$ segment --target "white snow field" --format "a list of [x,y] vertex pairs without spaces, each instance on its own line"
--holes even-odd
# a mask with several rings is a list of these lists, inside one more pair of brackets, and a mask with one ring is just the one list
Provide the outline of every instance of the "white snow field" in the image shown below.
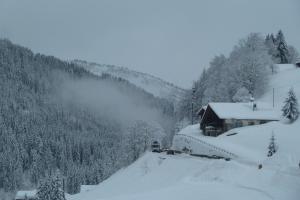
[[99,200],[103,199],[116,200],[139,200],[168,199],[172,200],[195,199],[211,200],[212,199],[246,200],[281,199],[298,199],[300,194],[299,188],[300,180],[300,173],[295,171],[294,173],[284,172],[267,167],[260,170],[255,166],[242,164],[233,160],[231,161],[209,159],[194,157],[185,154],[172,156],[155,153],[146,153],[143,157],[128,167],[119,171],[107,180],[88,192],[83,192],[69,197],[70,200]]
[[[169,200],[197,199],[206,200],[216,199],[233,200],[258,200],[263,199],[300,200],[300,170],[299,166],[300,156],[300,119],[292,124],[286,124],[282,121],[272,122],[266,124],[233,129],[217,137],[210,137],[202,135],[198,124],[184,128],[174,137],[173,148],[180,149],[187,146],[194,153],[223,156],[233,158],[229,161],[194,157],[186,154],[172,155],[153,153],[147,153],[134,163],[126,168],[120,170],[101,184],[79,194],[68,196],[68,200],[148,200]],[[272,103],[272,88],[275,87],[275,104],[278,116],[281,114],[280,109],[289,89],[293,87],[298,98],[300,98],[300,70],[291,65],[279,65],[278,73],[272,76],[270,82],[270,90],[258,102]],[[278,151],[271,157],[267,157],[269,143],[272,132],[274,132]],[[258,164],[262,164],[262,169],[258,169]]]

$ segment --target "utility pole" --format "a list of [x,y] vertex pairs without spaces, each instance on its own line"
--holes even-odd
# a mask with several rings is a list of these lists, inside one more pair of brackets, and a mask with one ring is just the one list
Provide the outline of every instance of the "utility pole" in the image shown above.
[[192,103],[191,101],[192,105],[191,116],[192,122],[192,126],[194,123],[194,108],[195,94],[195,90],[196,92],[195,84],[192,89]]
[[273,98],[273,109],[275,105],[275,96],[274,98],[275,94],[275,89],[273,87],[273,96],[272,94]]

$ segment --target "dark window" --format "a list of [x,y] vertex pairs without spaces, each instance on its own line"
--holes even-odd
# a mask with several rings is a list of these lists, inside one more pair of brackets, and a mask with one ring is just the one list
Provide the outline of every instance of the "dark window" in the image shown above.
[[235,124],[235,127],[242,127],[243,125],[242,121],[238,120],[237,120]]
[[252,121],[248,122],[248,125],[252,125],[256,124]]

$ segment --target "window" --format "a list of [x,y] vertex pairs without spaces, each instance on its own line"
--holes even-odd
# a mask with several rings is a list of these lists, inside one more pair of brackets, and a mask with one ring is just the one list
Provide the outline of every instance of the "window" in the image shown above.
[[242,121],[238,120],[235,122],[235,127],[242,127],[243,125]]
[[248,125],[254,125],[255,124],[254,121],[250,121],[249,120]]

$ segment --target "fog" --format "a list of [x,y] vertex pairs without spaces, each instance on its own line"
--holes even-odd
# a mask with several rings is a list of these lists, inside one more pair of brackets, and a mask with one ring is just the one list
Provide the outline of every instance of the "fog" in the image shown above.
[[66,80],[60,89],[60,95],[65,104],[72,104],[76,106],[80,106],[87,107],[91,111],[100,116],[101,118],[111,120],[114,122],[117,122],[126,127],[132,123],[137,120],[142,120],[151,124],[156,123],[162,124],[168,121],[161,111],[157,109],[148,107],[146,100],[135,94],[128,93],[127,91],[122,91],[115,85],[111,82],[107,82],[103,80],[91,80],[85,79],[83,80]]

